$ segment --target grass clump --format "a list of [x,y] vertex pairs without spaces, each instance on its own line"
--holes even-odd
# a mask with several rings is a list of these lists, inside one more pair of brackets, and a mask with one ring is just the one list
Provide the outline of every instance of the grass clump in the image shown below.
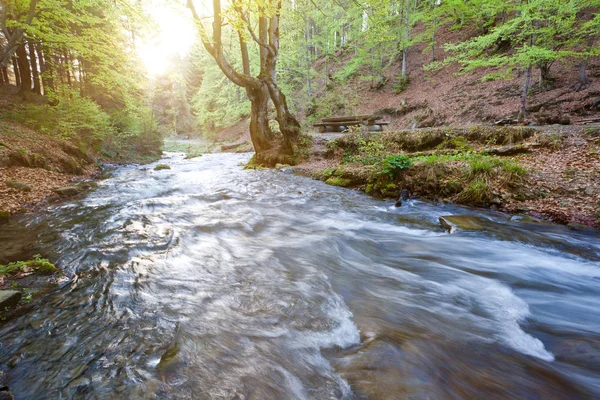
[[0,265],[0,274],[8,275],[15,274],[19,272],[34,272],[38,274],[45,275],[49,275],[54,273],[58,271],[55,265],[51,263],[48,259],[41,258],[40,254],[36,254],[32,260],[27,261],[23,261],[13,262],[6,265]]
[[564,139],[561,135],[554,133],[550,134],[540,134],[537,138],[537,143],[542,147],[554,150],[558,150],[562,147]]
[[165,164],[157,164],[154,168],[155,171],[162,170],[169,170],[172,168],[169,165]]
[[473,204],[486,204],[490,200],[489,191],[489,185],[485,179],[481,178],[477,178],[468,184],[463,191],[459,193],[456,200],[462,203]]

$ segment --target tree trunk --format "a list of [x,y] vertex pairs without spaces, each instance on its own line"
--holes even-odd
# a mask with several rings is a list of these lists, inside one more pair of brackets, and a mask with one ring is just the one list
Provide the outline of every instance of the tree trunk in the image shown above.
[[519,112],[518,119],[521,122],[525,121],[526,115],[527,100],[529,89],[531,84],[532,72],[532,65],[529,65],[526,71],[525,75],[525,79],[522,91],[521,104]]
[[38,44],[39,45],[35,45],[35,49],[40,70],[41,82],[43,89],[44,94],[47,93],[48,89],[52,89],[51,80],[48,76],[47,66],[43,54],[42,45]]
[[268,111],[269,94],[267,85],[263,83],[259,86],[255,88],[246,88],[247,95],[251,102],[250,125],[250,135],[256,153],[259,154],[271,148],[272,137],[272,133],[269,126]]
[[21,82],[20,89],[21,87],[21,92],[31,91],[32,88],[31,71],[29,67],[29,63],[26,52],[25,45],[21,44],[18,48],[16,53],[18,58],[18,62],[20,74]]
[[284,140],[282,149],[285,154],[293,154],[293,146],[299,136],[301,129],[300,123],[289,110],[287,103],[286,97],[276,83],[270,81],[268,85],[270,97],[275,107],[280,130]]
[[1,72],[3,76],[3,79],[4,83],[9,84],[10,84],[10,82],[8,74],[8,69],[5,65],[4,67],[1,67]]
[[33,92],[38,93],[36,94],[41,94],[41,87],[40,78],[37,65],[36,52],[33,43],[29,40],[28,45],[30,62],[33,80]]
[[13,69],[15,77],[15,86],[19,87],[21,84],[20,73],[18,65],[17,58],[15,57],[12,58]]

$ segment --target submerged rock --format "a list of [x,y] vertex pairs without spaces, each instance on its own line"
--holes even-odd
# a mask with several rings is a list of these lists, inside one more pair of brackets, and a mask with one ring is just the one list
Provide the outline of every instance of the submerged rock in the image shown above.
[[0,290],[0,310],[4,310],[12,307],[18,304],[22,296],[21,292],[13,290]]
[[454,233],[460,230],[483,230],[484,228],[479,218],[474,216],[443,216],[439,218],[440,224],[444,229],[450,233]]

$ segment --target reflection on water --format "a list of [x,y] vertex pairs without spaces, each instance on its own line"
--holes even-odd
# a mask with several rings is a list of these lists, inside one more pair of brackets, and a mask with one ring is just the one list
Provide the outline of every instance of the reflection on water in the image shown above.
[[[582,399],[600,397],[600,242],[597,237],[574,233],[559,226],[518,224],[498,215],[450,206],[441,207],[415,201],[397,210],[392,203],[374,200],[360,193],[273,171],[245,171],[239,166],[249,155],[221,154],[186,160],[176,154],[165,160],[173,169],[154,172],[151,167],[121,167],[86,198],[55,207],[50,215],[0,227],[0,259],[39,252],[56,261],[72,279],[47,296],[35,310],[1,327],[0,360],[16,398],[364,399],[529,398]],[[487,230],[446,235],[437,225],[438,216],[455,213],[480,215],[489,220]]]

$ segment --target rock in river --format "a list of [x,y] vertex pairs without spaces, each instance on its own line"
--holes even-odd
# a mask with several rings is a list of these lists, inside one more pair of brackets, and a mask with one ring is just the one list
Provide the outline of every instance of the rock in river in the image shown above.
[[479,218],[474,216],[443,216],[439,218],[441,226],[450,233],[454,233],[460,230],[483,230],[484,228]]
[[68,187],[64,187],[53,189],[55,193],[56,193],[62,196],[73,196],[79,194],[81,190],[77,187],[73,186],[66,186]]

